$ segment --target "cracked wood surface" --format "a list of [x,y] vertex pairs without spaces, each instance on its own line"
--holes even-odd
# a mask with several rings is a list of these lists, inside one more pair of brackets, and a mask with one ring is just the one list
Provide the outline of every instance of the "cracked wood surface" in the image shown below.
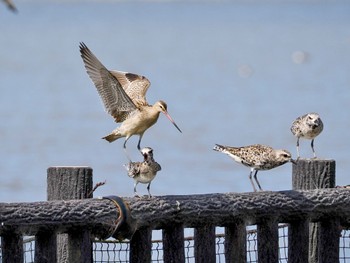
[[[244,193],[206,194],[198,195],[160,196],[149,198],[123,198],[129,203],[131,214],[137,221],[138,228],[142,227],[161,228],[180,223],[187,227],[199,226],[209,224],[224,226],[242,220],[249,224],[255,224],[266,218],[271,218],[284,223],[307,219],[314,221],[323,220],[331,218],[340,218],[341,223],[346,223],[350,215],[350,195],[348,189],[318,189],[306,191],[291,191]],[[92,199],[84,199],[82,200],[74,200],[25,203],[0,203],[0,233],[13,228],[28,234],[34,234],[40,230],[49,230],[59,232],[65,232],[69,229],[83,227],[91,230],[94,235],[101,237],[108,235],[115,225],[119,212],[114,204],[110,200]]]

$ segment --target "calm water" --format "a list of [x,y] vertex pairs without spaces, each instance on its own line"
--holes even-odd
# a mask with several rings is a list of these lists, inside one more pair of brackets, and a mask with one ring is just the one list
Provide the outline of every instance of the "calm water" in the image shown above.
[[[319,157],[335,159],[337,163],[337,185],[348,184],[350,136],[348,131],[350,127],[350,6],[348,2],[297,1],[288,3],[240,1],[224,2],[134,2],[66,1],[17,1],[20,12],[14,15],[0,5],[0,141],[0,201],[25,201],[46,200],[46,168],[56,165],[88,165],[94,169],[94,182],[107,180],[107,185],[98,189],[95,195],[133,195],[133,182],[126,175],[123,165],[127,160],[122,150],[123,139],[109,144],[100,138],[118,126],[104,110],[95,88],[85,72],[79,53],[79,42],[84,41],[108,68],[144,74],[153,82],[147,97],[150,103],[163,98],[168,104],[168,110],[184,133],[179,133],[164,116],[160,116],[158,123],[145,133],[142,145],[153,147],[156,159],[163,168],[152,185],[153,195],[251,191],[247,168],[235,163],[226,156],[211,150],[215,143],[237,146],[259,143],[287,149],[295,154],[295,140],[289,130],[291,122],[299,115],[312,111],[319,112],[325,124],[324,132],[316,139],[315,146]],[[283,190],[291,188],[291,164],[258,174],[262,185],[266,190]],[[136,149],[137,137],[128,141],[128,148],[134,160],[141,159]],[[301,151],[304,157],[312,157],[310,141],[301,141]],[[298,52],[307,56],[301,64],[292,56]],[[139,193],[146,193],[145,185],[138,185]]]

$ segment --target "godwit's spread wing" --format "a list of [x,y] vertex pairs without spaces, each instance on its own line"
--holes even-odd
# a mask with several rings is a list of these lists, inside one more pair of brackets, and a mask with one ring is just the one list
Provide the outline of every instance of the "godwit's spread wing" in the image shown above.
[[146,77],[132,73],[124,72],[113,70],[109,72],[119,81],[126,93],[137,107],[147,105],[146,97],[146,93],[150,85],[150,82]]
[[88,74],[94,83],[103,102],[106,110],[117,122],[121,122],[125,120],[130,112],[137,108],[133,102],[130,98],[126,93],[119,82],[108,70],[97,58],[89,49],[84,43],[80,43],[80,48],[81,56],[83,60]]

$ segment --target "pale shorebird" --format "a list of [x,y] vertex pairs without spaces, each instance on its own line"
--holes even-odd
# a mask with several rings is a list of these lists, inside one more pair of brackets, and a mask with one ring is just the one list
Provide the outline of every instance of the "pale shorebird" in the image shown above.
[[139,150],[142,137],[146,130],[156,123],[161,112],[168,118],[181,133],[181,131],[167,111],[167,104],[161,100],[158,101],[152,106],[147,103],[145,96],[150,85],[150,81],[146,77],[136,74],[112,70],[108,70],[89,49],[84,43],[80,43],[80,52],[88,74],[94,83],[108,113],[114,118],[116,122],[122,122],[121,126],[114,130],[108,135],[104,137],[108,142],[112,142],[122,137],[126,137],[123,147],[126,153],[126,143],[132,135],[139,135],[139,140],[137,146]]
[[128,172],[128,176],[134,179],[134,192],[135,196],[139,196],[136,189],[138,183],[148,184],[147,188],[149,196],[151,198],[150,187],[152,181],[155,177],[157,173],[157,172],[161,170],[161,166],[154,160],[153,155],[153,149],[149,147],[146,147],[141,150],[141,152],[144,157],[144,161],[142,162],[130,162],[126,165],[124,165],[126,168]]
[[263,191],[257,178],[257,172],[260,170],[269,170],[282,165],[288,162],[294,162],[289,151],[285,150],[276,150],[271,147],[263,145],[258,144],[242,147],[236,147],[224,146],[216,144],[213,149],[213,150],[221,152],[227,154],[237,162],[251,168],[249,178],[254,190],[257,191],[253,181],[251,176],[253,176],[260,190]]
[[323,128],[323,123],[318,113],[309,113],[299,117],[293,122],[291,127],[291,131],[293,135],[297,137],[297,141],[296,145],[297,149],[297,154],[298,158],[300,158],[299,147],[299,142],[300,138],[309,139],[311,139],[311,146],[313,153],[314,158],[317,158],[314,148],[314,139],[322,132]]
[[19,12],[18,11],[12,0],[3,0],[3,1],[11,11],[15,12]]

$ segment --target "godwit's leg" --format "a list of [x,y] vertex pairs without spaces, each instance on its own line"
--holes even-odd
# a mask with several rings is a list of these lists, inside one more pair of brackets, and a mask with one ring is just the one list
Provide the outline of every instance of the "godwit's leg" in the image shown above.
[[255,187],[254,183],[252,179],[252,175],[255,170],[253,167],[250,172],[249,178],[254,190],[255,193],[257,191]]
[[257,172],[258,172],[256,169],[254,176],[254,178],[257,183],[258,186],[261,192],[262,191],[264,190],[262,189],[259,182],[257,178]]
[[312,139],[311,144],[311,146],[313,153],[314,158],[317,158],[314,148],[314,139]]
[[127,142],[130,137],[126,137],[126,138],[123,145],[124,151],[126,155],[127,159],[128,157],[129,162],[131,162],[131,158],[129,156],[127,152],[126,145]]
[[141,147],[140,146],[141,140],[143,136],[143,134],[140,134],[139,136],[139,140],[137,146],[138,150],[141,151]]
[[297,150],[297,159],[301,158],[300,157],[299,148],[299,139],[301,138],[297,137],[297,142],[296,146]]
[[150,199],[152,196],[150,192],[150,188],[151,182],[150,182],[147,187],[148,192],[149,196]]

